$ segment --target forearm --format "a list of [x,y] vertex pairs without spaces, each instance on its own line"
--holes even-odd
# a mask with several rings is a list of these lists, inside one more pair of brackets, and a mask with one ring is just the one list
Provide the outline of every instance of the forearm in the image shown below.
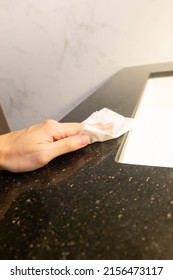
[[[0,170],[6,170],[14,172],[17,172],[18,170],[18,165],[21,161],[21,159],[25,158],[25,155],[24,151],[23,153],[25,141],[20,141],[20,138],[21,136],[24,132],[24,130],[20,130],[18,131],[12,132],[4,134],[5,135],[0,135]],[[17,139],[19,139],[19,144],[17,140]]]
[[5,144],[6,142],[5,137],[6,139],[5,135],[1,135],[0,138],[0,170],[3,170],[4,168],[4,164],[5,150]]
[[0,170],[3,170],[3,156],[2,151],[0,146]]

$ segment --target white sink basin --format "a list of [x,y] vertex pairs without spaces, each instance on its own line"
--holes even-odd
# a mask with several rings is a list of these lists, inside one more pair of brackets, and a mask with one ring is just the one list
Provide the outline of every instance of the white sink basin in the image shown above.
[[167,77],[156,78],[152,78],[148,79],[146,86],[139,103],[134,117],[136,121],[134,128],[130,131],[127,137],[125,142],[121,148],[121,153],[116,160],[121,163],[134,164],[153,166],[169,167],[173,167],[173,76],[165,76]]

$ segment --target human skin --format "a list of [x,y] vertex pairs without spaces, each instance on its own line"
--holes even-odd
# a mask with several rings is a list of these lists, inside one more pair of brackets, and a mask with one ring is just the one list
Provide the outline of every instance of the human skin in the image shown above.
[[[11,172],[25,172],[34,170],[42,167],[54,158],[66,153],[68,153],[82,148],[86,146],[90,143],[90,139],[89,135],[82,133],[83,125],[82,123],[60,123],[54,120],[47,120],[43,122],[30,127],[8,133],[0,136],[0,170],[7,170]],[[96,124],[96,126],[104,130],[108,130],[112,128],[112,124],[100,125],[102,124]]]

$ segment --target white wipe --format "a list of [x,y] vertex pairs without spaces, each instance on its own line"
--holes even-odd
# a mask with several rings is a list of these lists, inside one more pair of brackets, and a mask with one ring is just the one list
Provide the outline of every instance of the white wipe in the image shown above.
[[[92,114],[85,120],[82,122],[85,124],[82,132],[83,132],[87,133],[90,137],[91,139],[91,143],[97,142],[101,142],[120,137],[122,135],[134,127],[134,119],[132,118],[127,118],[113,111],[106,108],[104,108],[99,111],[97,111]],[[97,123],[103,123],[101,124],[113,123],[113,128],[110,132],[99,129],[92,126],[90,126]]]

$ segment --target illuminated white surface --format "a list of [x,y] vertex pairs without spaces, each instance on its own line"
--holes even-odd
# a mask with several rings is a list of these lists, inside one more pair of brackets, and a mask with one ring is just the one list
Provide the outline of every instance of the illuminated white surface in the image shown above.
[[173,76],[168,76],[170,77],[154,78],[149,79],[147,83],[139,105],[136,112],[135,116],[136,122],[135,127],[130,131],[120,156],[119,162],[132,164],[136,164],[152,166],[173,167]]

